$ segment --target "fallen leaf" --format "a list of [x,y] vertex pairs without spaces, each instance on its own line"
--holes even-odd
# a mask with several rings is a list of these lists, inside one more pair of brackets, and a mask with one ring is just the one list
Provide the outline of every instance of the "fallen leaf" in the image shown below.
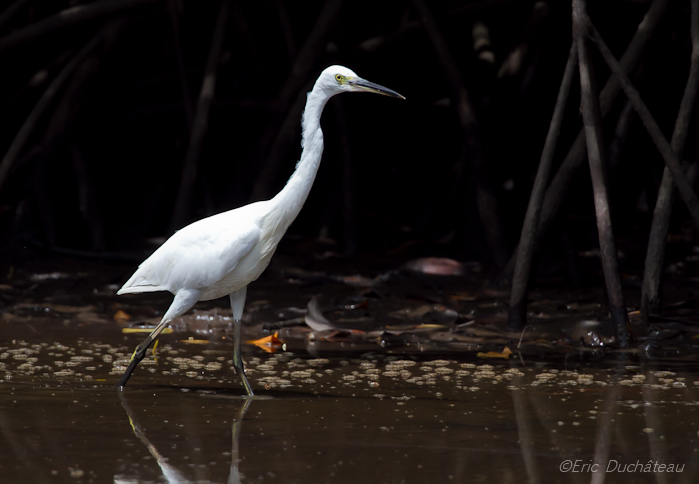
[[268,353],[273,353],[283,347],[284,342],[278,339],[278,332],[276,332],[272,335],[255,340],[246,341],[247,344],[251,344],[256,346],[260,348],[264,351]]
[[481,352],[477,353],[477,357],[482,358],[500,358],[509,359],[512,355],[512,351],[506,346],[502,352],[489,352],[483,353]]
[[[154,328],[122,328],[122,333],[124,334],[137,333],[148,333],[148,334],[152,332]],[[162,330],[160,334],[169,334],[173,332],[173,328],[166,328]]]
[[424,258],[414,259],[404,264],[404,268],[417,272],[433,275],[449,275],[454,276],[463,275],[465,271],[462,263],[452,259],[436,257],[426,257]]
[[132,319],[130,315],[120,309],[114,314],[113,319],[118,322],[123,322],[128,321]]
[[186,340],[180,340],[180,342],[188,344],[197,344],[201,345],[208,344],[211,342],[208,340],[195,339],[192,337],[190,337]]

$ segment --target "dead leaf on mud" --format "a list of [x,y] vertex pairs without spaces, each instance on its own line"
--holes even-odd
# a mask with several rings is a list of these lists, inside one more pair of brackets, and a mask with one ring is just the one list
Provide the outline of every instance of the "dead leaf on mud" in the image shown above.
[[120,309],[114,314],[113,319],[118,322],[124,322],[128,321],[132,319],[132,317],[124,311]]
[[279,333],[277,331],[272,335],[255,340],[246,341],[247,344],[251,344],[256,346],[260,348],[264,351],[268,353],[273,353],[282,348],[283,348],[284,342],[278,338]]
[[[150,334],[154,328],[140,327],[134,327],[128,328],[122,328],[122,334],[143,333]],[[173,333],[173,329],[168,327],[162,330],[160,334],[168,334]]]
[[190,344],[203,345],[208,344],[211,342],[209,340],[195,339],[191,337],[185,340],[180,340],[181,343]]
[[496,352],[492,351],[483,353],[484,352],[478,352],[476,357],[483,358],[498,358],[509,359],[513,354],[511,350],[506,346],[502,352]]
[[464,265],[461,263],[455,260],[447,258],[433,257],[426,257],[424,258],[420,258],[409,261],[403,265],[404,268],[412,271],[430,275],[453,276],[462,276],[465,272]]

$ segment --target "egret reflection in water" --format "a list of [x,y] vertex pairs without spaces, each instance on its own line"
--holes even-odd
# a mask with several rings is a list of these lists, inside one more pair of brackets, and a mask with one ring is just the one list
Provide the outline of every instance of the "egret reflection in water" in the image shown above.
[[[123,392],[118,392],[121,404],[125,411],[134,434],[146,447],[156,461],[162,472],[162,476],[168,484],[188,484],[196,482],[186,477],[186,475],[170,463],[170,459],[163,455],[149,439],[130,406]],[[227,482],[230,484],[241,484],[241,475],[239,467],[240,461],[240,448],[239,441],[242,424],[245,415],[254,400],[250,398],[240,399],[242,403],[235,415],[232,426],[232,443],[230,473]],[[115,477],[115,483],[124,483],[137,482],[127,477]]]

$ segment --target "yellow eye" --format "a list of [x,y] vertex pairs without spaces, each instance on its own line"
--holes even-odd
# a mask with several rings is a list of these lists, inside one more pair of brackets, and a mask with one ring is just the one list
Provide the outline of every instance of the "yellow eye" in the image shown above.
[[340,83],[342,83],[343,79],[343,76],[340,74],[336,74],[335,79]]

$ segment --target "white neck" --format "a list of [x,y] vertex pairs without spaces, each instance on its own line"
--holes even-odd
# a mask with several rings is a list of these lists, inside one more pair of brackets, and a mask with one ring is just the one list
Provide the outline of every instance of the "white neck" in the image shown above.
[[276,224],[283,234],[299,213],[307,198],[314,181],[321,160],[323,149],[323,135],[320,125],[320,119],[324,106],[332,94],[325,91],[316,84],[308,96],[302,120],[302,144],[303,150],[299,161],[294,172],[283,189],[270,201],[274,207],[269,213],[277,218]]

